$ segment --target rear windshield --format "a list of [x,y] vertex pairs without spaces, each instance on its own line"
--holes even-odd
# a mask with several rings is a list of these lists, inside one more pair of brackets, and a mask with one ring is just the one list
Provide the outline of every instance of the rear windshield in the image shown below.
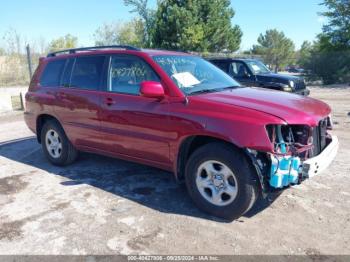
[[45,68],[40,80],[40,85],[43,86],[52,87],[59,86],[60,84],[61,77],[66,61],[66,59],[61,59],[59,60],[49,61]]

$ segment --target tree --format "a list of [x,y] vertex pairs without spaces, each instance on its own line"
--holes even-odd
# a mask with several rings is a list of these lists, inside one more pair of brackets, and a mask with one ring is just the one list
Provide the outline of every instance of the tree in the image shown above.
[[125,24],[120,28],[119,38],[119,42],[120,44],[131,45],[138,47],[146,47],[146,45],[144,42],[144,34],[143,36],[144,30],[144,23],[139,19],[135,19]]
[[47,50],[48,49],[46,40],[44,39],[46,38],[40,37],[38,41],[38,53],[40,54],[44,54]]
[[324,0],[323,5],[325,5],[329,10],[321,14],[327,18],[328,18],[328,23],[323,26],[323,33],[324,37],[328,38],[329,42],[335,47],[332,48],[341,49],[346,49],[350,50],[350,0]]
[[154,17],[155,11],[149,8],[148,7],[148,0],[124,0],[124,4],[127,6],[132,6],[133,8],[130,13],[137,13],[140,17],[136,20],[139,21],[138,27],[139,26],[140,26],[137,30],[140,34],[142,31],[142,38],[143,46],[149,47],[152,45],[151,40],[151,35],[152,29],[154,25]]
[[271,30],[267,30],[265,34],[260,34],[258,41],[259,45],[254,45],[252,51],[254,54],[263,55],[266,63],[272,66],[276,72],[284,66],[291,62],[293,60],[295,52],[294,51],[295,47],[293,41],[286,37],[283,32],[282,32],[275,29]]
[[159,2],[157,10],[155,14],[155,19],[152,34],[152,42],[155,47],[177,50],[182,50],[206,52],[235,51],[239,49],[242,33],[239,27],[232,25],[231,20],[234,16],[234,11],[230,6],[230,0],[164,0]]
[[350,52],[347,50],[342,50],[335,46],[330,43],[330,39],[326,36],[324,34],[320,34],[310,49],[310,53],[309,57],[305,61],[304,67],[313,73],[313,75],[318,77],[322,79],[324,84],[343,83],[350,81]]
[[13,85],[26,84],[28,80],[28,68],[26,64],[25,47],[25,42],[22,36],[21,36],[15,29],[11,28],[5,32],[2,38],[3,46],[4,47],[3,51],[5,56],[2,60],[3,62],[1,66],[0,78],[0,82],[4,85]]
[[5,54],[5,50],[4,49],[0,47],[0,56],[4,56]]
[[298,57],[297,62],[300,66],[304,67],[308,66],[313,49],[313,47],[312,43],[308,41],[304,41],[301,46],[300,50],[298,52]]
[[49,45],[49,50],[51,51],[55,51],[65,49],[76,48],[78,44],[78,38],[69,34],[68,34],[64,36],[53,40],[51,42]]
[[126,23],[121,22],[117,23],[105,24],[97,29],[94,34],[95,42],[96,46],[111,45],[131,45],[139,47],[144,47],[143,40],[143,26],[144,28],[143,22],[139,19],[135,19],[131,21]]
[[95,41],[95,45],[98,46],[114,45],[118,44],[118,37],[119,29],[120,25],[117,23],[111,23],[109,24],[105,23],[95,31],[94,36]]
[[310,70],[313,74],[322,79],[324,84],[342,83],[350,81],[350,0],[324,0],[323,4],[329,9],[325,12],[321,14],[327,18],[327,24],[322,29],[322,33],[318,35],[317,39],[310,49],[310,55],[305,60],[305,68]]
[[7,31],[6,31],[3,37],[3,40],[5,44],[5,53],[7,53],[9,55],[19,55],[23,52],[22,39],[21,35],[15,30],[15,29],[11,28]]

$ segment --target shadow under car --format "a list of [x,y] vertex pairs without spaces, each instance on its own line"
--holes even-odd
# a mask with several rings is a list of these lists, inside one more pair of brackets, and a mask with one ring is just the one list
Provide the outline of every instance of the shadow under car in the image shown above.
[[[177,214],[196,217],[221,222],[227,222],[227,221],[205,214],[195,207],[188,195],[184,183],[177,183],[172,173],[150,167],[130,162],[98,155],[87,153],[81,153],[79,159],[71,165],[66,167],[59,167],[51,165],[45,157],[35,137],[26,138],[13,140],[0,143],[0,156],[4,157],[13,161],[26,164],[45,171],[50,175],[57,175],[68,179],[60,184],[64,186],[73,186],[86,184],[102,190],[136,202],[140,204],[161,212]],[[273,193],[266,199],[259,198],[257,202],[251,210],[243,216],[250,218],[263,210],[267,207],[277,198],[280,193]]]

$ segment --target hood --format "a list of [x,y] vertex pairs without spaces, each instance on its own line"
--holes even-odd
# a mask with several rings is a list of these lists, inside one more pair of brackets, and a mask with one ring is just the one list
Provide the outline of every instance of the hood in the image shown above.
[[204,99],[213,102],[215,102],[219,105],[231,105],[248,108],[269,114],[277,117],[283,120],[289,124],[306,124],[312,126],[318,125],[319,121],[323,119],[329,115],[331,111],[330,107],[324,102],[311,98],[285,92],[275,91],[259,88],[238,88],[220,92],[203,94],[196,96],[199,99]]
[[277,83],[281,83],[288,84],[290,80],[296,81],[297,82],[302,80],[302,78],[296,76],[281,74],[274,73],[270,72],[272,73],[261,73],[256,75],[258,81],[273,82]]

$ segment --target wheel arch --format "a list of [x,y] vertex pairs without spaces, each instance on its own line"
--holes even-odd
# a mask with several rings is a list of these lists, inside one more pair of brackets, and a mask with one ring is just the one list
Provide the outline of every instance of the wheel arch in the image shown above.
[[214,136],[202,135],[193,135],[187,137],[183,139],[179,147],[177,154],[176,160],[175,173],[176,179],[180,181],[184,180],[184,176],[186,164],[189,157],[195,150],[209,143],[217,142],[225,144],[230,146],[240,151],[246,155],[245,150],[230,141],[220,138]]
[[52,115],[48,114],[42,114],[38,116],[36,120],[36,132],[37,140],[40,144],[41,142],[41,132],[43,127],[46,122],[51,120],[55,121],[60,125],[62,126],[58,120],[57,118]]

